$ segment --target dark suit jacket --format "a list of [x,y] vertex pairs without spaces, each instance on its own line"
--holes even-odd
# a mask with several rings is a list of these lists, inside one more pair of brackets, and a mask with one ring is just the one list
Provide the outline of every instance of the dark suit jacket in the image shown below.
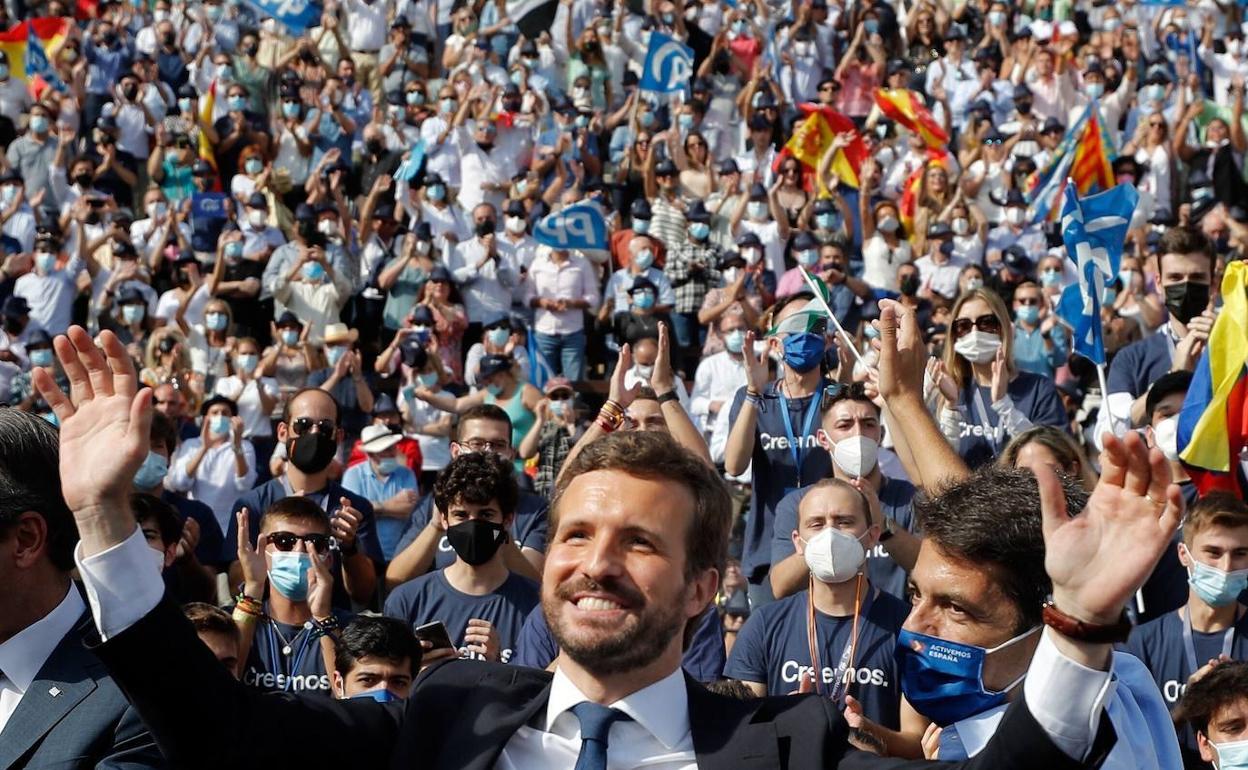
[[83,646],[84,635],[95,627],[88,611],[62,640],[42,667],[0,735],[0,770],[96,768],[163,768],[167,765],[134,708],[129,705],[101,662]]
[[[446,770],[488,770],[516,730],[542,711],[549,694],[551,674],[533,669],[474,661],[452,661],[431,667],[420,676],[406,706],[362,700],[341,701],[257,692],[236,682],[200,643],[178,608],[166,600],[132,627],[97,648],[97,653],[137,708],[171,763],[180,768],[271,768],[275,766],[340,770],[344,767]],[[848,727],[829,700],[815,695],[740,700],[714,695],[687,678],[691,732],[699,766],[705,770],[797,769],[886,770],[935,766],[973,770],[1024,768],[1067,770],[1098,765],[1115,741],[1108,719],[1103,717],[1089,764],[1067,758],[1036,723],[1021,700],[1007,713],[994,739],[978,757],[961,764],[912,762],[881,758],[848,748]],[[151,671],[177,671],[177,676],[149,676]]]

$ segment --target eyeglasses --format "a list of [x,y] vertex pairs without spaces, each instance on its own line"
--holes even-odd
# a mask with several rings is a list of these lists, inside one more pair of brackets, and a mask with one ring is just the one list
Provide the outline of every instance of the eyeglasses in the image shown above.
[[970,332],[974,328],[982,332],[999,334],[1001,330],[1001,322],[994,314],[985,314],[974,319],[966,318],[961,318],[954,321],[951,328],[955,339],[961,338]]
[[999,139],[987,139],[983,141],[983,146],[999,146],[1003,144],[1003,140]]
[[484,452],[501,453],[510,449],[510,442],[506,440],[493,441],[485,439],[473,438],[458,443],[474,452]]
[[1042,303],[1038,297],[1020,297],[1016,296],[1015,301],[1021,305],[1026,306],[1038,306]]
[[323,434],[329,434],[336,431],[336,421],[329,419],[314,420],[308,417],[301,417],[293,420],[290,426],[295,435],[307,435],[315,425],[318,433]]
[[573,399],[573,393],[565,391],[558,391],[558,392],[548,395],[546,399],[554,401],[563,401]]
[[270,533],[266,537],[266,542],[274,545],[279,552],[291,552],[296,546],[297,542],[301,540],[319,554],[323,554],[330,548],[331,542],[330,536],[316,533],[300,535],[284,531]]

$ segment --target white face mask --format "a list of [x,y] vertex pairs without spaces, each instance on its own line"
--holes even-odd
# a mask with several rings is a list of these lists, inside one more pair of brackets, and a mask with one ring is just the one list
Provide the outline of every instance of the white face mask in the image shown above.
[[1005,215],[1006,219],[1010,224],[1017,225],[1022,225],[1024,222],[1026,214],[1026,210],[1019,207],[1012,207],[1006,209]]
[[266,218],[266,214],[263,210],[253,209],[248,211],[248,223],[254,228],[259,228],[265,225]]
[[833,458],[836,465],[845,473],[856,478],[861,478],[871,473],[877,465],[879,444],[867,436],[857,435],[845,438],[835,443],[833,450]]
[[505,217],[505,227],[507,231],[513,234],[518,234],[525,231],[526,223],[524,218],[520,217]]
[[653,365],[645,365],[637,364],[635,367],[635,372],[639,378],[649,383],[653,373],[654,367]]
[[822,530],[808,541],[804,541],[804,557],[811,574],[822,583],[835,584],[843,583],[857,576],[865,561],[866,554],[860,538],[830,526]]
[[430,249],[430,242],[421,240],[416,242],[414,249],[415,248],[416,253],[423,256],[429,253]]
[[1173,462],[1178,460],[1177,437],[1177,417],[1172,416],[1164,419],[1157,423],[1153,428],[1154,443],[1166,459]]
[[1000,336],[995,334],[974,329],[955,342],[954,348],[957,353],[967,360],[973,363],[987,363],[995,357],[1002,344]]
[[761,250],[754,248],[743,249],[741,253],[747,264],[751,266],[758,263],[761,258]]
[[952,220],[952,229],[955,234],[960,236],[965,235],[969,232],[969,221],[965,218],[959,217]]
[[877,229],[885,233],[893,233],[898,229],[899,223],[897,219],[890,216],[882,217],[877,225]]

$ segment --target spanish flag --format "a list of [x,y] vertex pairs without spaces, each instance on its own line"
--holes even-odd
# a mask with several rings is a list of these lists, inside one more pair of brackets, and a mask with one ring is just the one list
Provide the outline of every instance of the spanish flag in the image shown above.
[[949,137],[943,126],[938,122],[923,102],[922,97],[915,92],[907,89],[880,89],[875,92],[875,103],[887,117],[923,139],[929,149],[945,149],[949,142]]
[[902,195],[898,207],[900,219],[907,232],[913,234],[914,219],[917,211],[918,195],[923,176],[932,165],[945,168],[947,172],[950,168],[950,156],[947,150],[930,148],[926,151],[928,160],[909,175],[902,186]]
[[839,150],[831,165],[831,170],[838,175],[841,181],[855,188],[859,187],[859,170],[869,154],[861,135],[848,117],[830,108],[809,103],[798,105],[805,116],[795,127],[792,135],[773,165],[773,169],[778,169],[786,157],[794,157],[807,167],[807,174],[815,170],[836,135],[848,132],[853,133],[853,138],[847,146]]
[[212,145],[202,127],[212,125],[217,85],[217,81],[215,78],[201,98],[199,107],[198,146],[198,157],[212,167],[214,173],[212,189],[216,191],[222,190],[220,172]]
[[1248,363],[1248,264],[1235,260],[1227,265],[1221,287],[1223,305],[1195,371],[1178,420],[1177,444],[1180,459],[1202,495],[1212,491],[1230,492],[1241,499],[1245,498],[1244,478],[1240,466],[1240,456],[1248,438],[1248,379],[1245,375],[1245,367]]
[[[67,34],[69,21],[63,18],[47,17],[22,22],[0,33],[0,50],[7,55],[11,76],[28,84],[37,98],[51,83],[43,76],[49,72],[40,67],[31,67],[31,61],[47,63],[47,52],[58,52]],[[34,50],[36,46],[41,46],[42,50]]]

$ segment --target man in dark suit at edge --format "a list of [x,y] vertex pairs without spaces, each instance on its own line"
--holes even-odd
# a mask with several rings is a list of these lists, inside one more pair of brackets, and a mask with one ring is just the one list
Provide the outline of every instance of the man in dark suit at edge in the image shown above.
[[[82,328],[56,340],[57,353],[71,384],[72,402],[41,369],[36,384],[61,421],[61,486],[83,537],[76,555],[99,630],[98,654],[142,714],[165,754],[178,767],[577,768],[603,770],[610,750],[614,766],[673,768],[910,768],[926,764],[882,758],[848,748],[848,726],[826,699],[801,697],[737,701],[712,695],[682,675],[679,661],[685,628],[713,598],[726,545],[729,501],[722,485],[708,467],[657,435],[613,435],[585,450],[566,471],[552,508],[552,531],[543,580],[543,608],[562,651],[554,674],[472,661],[453,661],[432,667],[422,675],[406,705],[323,701],[249,693],[222,670],[207,650],[191,644],[194,631],[143,570],[155,571],[125,506],[130,478],[146,454],[148,400],[119,341],[106,331],[99,350]],[[1123,634],[1123,606],[1146,577],[1180,521],[1182,504],[1163,457],[1130,435],[1125,442],[1108,439],[1101,482],[1082,515],[1067,518],[1055,476],[1041,476],[1048,572],[1054,584],[1054,607],[1024,684],[990,745],[959,769],[1096,767],[1115,738],[1101,708],[1110,680],[1111,641]],[[881,388],[897,418],[929,424],[932,441],[942,440],[922,405],[921,385],[926,353],[913,316],[889,302],[882,313]],[[178,670],[178,677],[150,677],[151,670]]]

